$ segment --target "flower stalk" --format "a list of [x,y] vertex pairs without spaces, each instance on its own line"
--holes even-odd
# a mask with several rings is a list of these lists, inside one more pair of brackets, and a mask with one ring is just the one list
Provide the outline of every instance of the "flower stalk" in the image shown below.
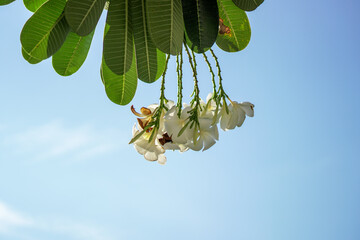
[[210,51],[215,61],[218,75],[219,83],[219,87],[217,93],[218,98],[216,102],[219,104],[222,98],[223,102],[223,104],[225,107],[226,112],[229,113],[228,106],[227,108],[226,98],[230,100],[228,101],[231,101],[227,94],[225,92],[223,88],[222,82],[223,80],[221,73],[221,70],[219,62],[217,57],[212,49],[210,49]]
[[193,72],[194,84],[194,89],[191,95],[193,98],[190,103],[193,109],[189,111],[190,114],[189,119],[190,123],[191,121],[190,128],[192,128],[195,124],[195,127],[199,127],[199,123],[198,116],[201,110],[200,101],[200,95],[199,97],[200,92],[198,84],[197,71],[196,67],[197,67],[196,60],[193,50],[191,55],[190,52],[186,44],[184,44],[188,57],[191,68]]
[[[208,95],[205,101],[200,98],[200,93],[198,81],[197,65],[195,53],[185,45],[185,49],[193,75],[194,86],[192,91],[190,105],[183,105],[182,101],[183,97],[183,84],[182,80],[183,76],[182,68],[183,62],[183,52],[176,56],[176,66],[178,88],[177,91],[177,104],[165,97],[165,77],[168,67],[170,55],[167,55],[165,66],[161,82],[159,103],[150,105],[147,107],[142,107],[138,113],[132,105],[131,110],[137,117],[138,123],[133,126],[133,137],[130,143],[133,143],[136,150],[148,161],[156,161],[161,164],[166,164],[166,160],[165,151],[170,150],[184,152],[190,149],[196,151],[204,151],[212,147],[219,139],[218,124],[223,131],[227,131],[242,126],[246,116],[250,117],[254,117],[254,105],[249,102],[240,102],[232,101],[224,91],[220,65],[217,57],[211,48],[210,51],[216,65],[218,82],[217,87],[215,69],[211,64],[207,55],[203,53],[203,57],[208,66],[211,77],[213,92]],[[231,104],[227,105],[227,98]]]
[[183,74],[182,70],[183,60],[182,50],[178,56],[177,54],[177,68],[178,86],[178,96],[177,107],[178,111],[177,114],[180,119],[182,107],[182,99],[183,97],[182,92],[183,88],[182,81]]

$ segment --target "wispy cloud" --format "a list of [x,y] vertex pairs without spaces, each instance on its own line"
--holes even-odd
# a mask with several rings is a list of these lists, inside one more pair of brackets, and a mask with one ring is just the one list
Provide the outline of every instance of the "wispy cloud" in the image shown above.
[[29,219],[16,212],[6,205],[4,203],[0,202],[0,233],[7,233],[11,231],[15,228],[20,227],[28,226],[32,224],[32,221]]
[[31,127],[19,133],[15,133],[2,140],[2,144],[13,150],[17,154],[23,154],[35,160],[41,160],[52,159],[60,157],[69,157],[72,159],[79,160],[86,159],[113,151],[117,149],[122,145],[117,142],[123,138],[115,134],[119,134],[120,133],[109,129],[100,130],[96,130],[90,125],[84,125],[72,127],[66,126],[60,121],[55,121],[38,126]]
[[38,217],[32,218],[25,217],[25,215],[13,210],[7,205],[0,200],[0,239],[4,239],[1,236],[10,236],[20,240],[36,239],[39,240],[38,236],[43,236],[56,237],[62,236],[67,237],[64,239],[91,240],[111,240],[113,239],[100,228],[96,226],[73,222],[66,220],[61,221],[53,219],[42,219]]

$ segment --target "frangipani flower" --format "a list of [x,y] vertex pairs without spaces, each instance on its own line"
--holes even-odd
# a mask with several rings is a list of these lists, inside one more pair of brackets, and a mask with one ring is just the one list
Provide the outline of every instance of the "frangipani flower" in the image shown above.
[[[140,111],[142,113],[138,113],[132,105],[130,110],[137,116],[138,124],[138,129],[135,124],[133,128],[133,139],[139,134],[147,127],[148,127],[146,131],[137,139],[133,143],[135,148],[146,160],[153,161],[157,161],[161,164],[165,164],[166,158],[164,154],[166,149],[179,149],[171,143],[172,141],[167,134],[163,132],[164,128],[163,123],[163,117],[165,113],[165,110],[162,110],[159,120],[159,127],[155,130],[152,125],[149,129],[148,124],[153,120],[155,112],[159,105],[153,104],[146,107],[142,107]],[[168,101],[164,106],[168,108],[174,105],[174,101]],[[157,135],[150,140],[152,134]]]
[[151,120],[154,110],[154,108],[149,108],[143,107],[140,109],[140,113],[138,113],[132,105],[131,108],[132,113],[140,118],[137,118],[138,123],[143,130]]
[[[135,148],[138,152],[139,154],[143,155],[146,160],[151,161],[157,161],[161,164],[165,164],[166,163],[165,150],[161,145],[157,138],[154,138],[149,142],[150,137],[152,132],[151,131],[143,133],[134,143],[133,142]],[[135,123],[133,130],[133,137],[140,133],[140,132],[139,128],[138,130]]]
[[216,124],[217,122],[217,110],[218,108],[216,103],[214,99],[213,98],[213,93],[209,93],[206,99],[206,101],[205,103],[202,99],[200,103],[202,108],[200,113],[200,117],[202,118],[206,118],[213,119],[213,124]]
[[[136,112],[133,106],[131,110],[138,118],[138,123],[134,128],[133,133],[133,137],[130,143],[133,143],[137,151],[150,161],[157,161],[162,164],[166,163],[166,158],[164,154],[166,150],[179,150],[181,153],[190,149],[197,151],[204,151],[212,147],[219,138],[218,126],[219,120],[222,130],[234,129],[236,126],[240,127],[244,121],[246,116],[254,116],[253,104],[246,102],[240,103],[232,102],[224,90],[222,80],[221,71],[218,59],[212,49],[209,50],[214,59],[217,70],[217,78],[211,64],[205,52],[203,55],[204,59],[208,66],[212,77],[213,93],[208,94],[206,101],[201,99],[197,71],[196,57],[194,53],[189,50],[185,43],[185,51],[188,57],[193,73],[194,86],[191,95],[190,105],[181,106],[183,98],[183,73],[182,69],[183,61],[182,53],[176,57],[177,69],[178,90],[177,95],[177,105],[170,101],[165,97],[165,75],[170,57],[170,54],[166,58],[165,68],[162,75],[161,82],[159,104],[155,104],[140,109],[140,112]],[[231,103],[228,107],[226,102],[227,98]]]
[[228,113],[226,112],[226,108],[227,107],[223,106],[220,112],[220,127],[225,131],[232,129],[234,129],[236,126],[239,127],[242,125],[245,119],[246,115],[250,117],[254,117],[254,105],[248,102],[239,103],[235,101],[234,101],[229,104],[228,109]]
[[196,151],[200,151],[201,149],[204,151],[208,149],[214,145],[219,138],[219,135],[217,125],[213,125],[213,120],[208,118],[200,118],[199,121],[199,126],[196,126],[196,131],[194,131],[193,136],[193,140],[188,142],[186,145],[191,149]]
[[178,109],[175,105],[165,114],[164,119],[164,124],[165,130],[164,130],[171,138],[174,143],[178,145],[180,151],[183,152],[187,150],[188,149],[185,145],[187,142],[191,140],[193,134],[193,130],[188,127],[184,130],[180,136],[179,135],[179,134],[181,130],[187,123],[189,115],[189,111],[191,110],[191,106],[187,106],[183,109],[179,118],[177,114],[178,113]]
[[221,129],[226,130],[233,129],[237,126],[240,127],[243,123],[246,116],[254,117],[254,105],[248,102],[239,103],[231,101],[228,107],[228,113],[224,105],[219,112],[219,107],[211,94],[209,94],[205,102],[199,99],[198,105],[189,106],[184,104],[180,117],[178,113],[179,109],[172,101],[168,101],[161,109],[155,104],[141,108],[140,113],[136,112],[133,106],[131,110],[138,118],[138,124],[133,127],[133,140],[131,141],[138,152],[143,155],[146,160],[152,161],[156,161],[161,164],[165,164],[166,160],[165,153],[166,150],[178,150],[183,152],[189,149],[196,151],[205,151],[214,145],[219,138],[219,134],[217,124],[220,118]]

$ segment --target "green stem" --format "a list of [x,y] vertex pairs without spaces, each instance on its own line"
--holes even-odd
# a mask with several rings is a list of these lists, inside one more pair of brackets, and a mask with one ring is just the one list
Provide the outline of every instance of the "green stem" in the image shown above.
[[218,97],[218,99],[219,103],[221,99],[223,100],[223,104],[225,107],[226,112],[228,113],[229,111],[227,106],[226,99],[227,98],[231,101],[227,94],[225,92],[223,88],[222,81],[223,79],[221,75],[221,70],[219,62],[217,57],[212,49],[210,49],[210,51],[215,61],[218,73],[219,82]]
[[[199,99],[199,91],[197,75],[196,66],[196,62],[195,58],[193,59],[188,48],[186,44],[184,44],[185,48],[186,51],[189,59],[189,62],[193,72],[194,84],[194,89],[192,95],[194,95],[194,99],[192,100],[192,104],[195,103],[196,105]],[[193,51],[192,53],[193,57],[195,57]]]
[[178,56],[177,54],[177,64],[178,82],[178,100],[177,104],[178,112],[177,114],[179,118],[181,117],[182,103],[182,99],[183,97],[182,92],[183,88],[182,83],[182,77],[183,73],[182,72],[182,67],[183,61],[182,50]]
[[[189,60],[189,62],[193,72],[194,84],[194,89],[192,94],[193,98],[191,102],[191,106],[194,108],[189,112],[190,114],[190,120],[188,121],[193,121],[193,122],[190,126],[191,129],[193,125],[194,122],[197,125],[195,126],[199,126],[199,124],[198,117],[201,109],[200,102],[200,98],[199,93],[200,93],[199,89],[197,76],[196,61],[195,56],[193,50],[191,55],[190,52],[186,44],[187,43],[184,43],[185,49],[187,53]],[[195,107],[194,105],[195,103]]]
[[161,89],[160,100],[159,107],[156,109],[154,114],[152,118],[153,120],[148,124],[153,125],[152,133],[148,141],[149,142],[151,142],[154,136],[156,136],[158,130],[160,125],[161,117],[164,107],[166,110],[166,108],[165,104],[167,100],[165,97],[165,76],[167,71],[169,59],[170,59],[170,54],[168,54],[166,59],[164,72],[163,72],[162,76]]
[[207,64],[209,68],[209,70],[212,76],[213,92],[213,96],[215,100],[217,97],[217,93],[215,79],[215,74],[209,61],[205,53],[203,53],[203,54],[205,61]]
[[165,76],[167,71],[168,63],[170,58],[170,54],[169,53],[166,59],[165,66],[165,67],[162,77],[161,88],[160,101],[159,108],[163,108],[165,105],[166,100],[165,95]]

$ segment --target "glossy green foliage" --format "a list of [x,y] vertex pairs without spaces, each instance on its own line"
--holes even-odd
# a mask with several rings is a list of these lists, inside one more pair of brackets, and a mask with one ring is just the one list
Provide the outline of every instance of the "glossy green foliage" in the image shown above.
[[3,5],[7,5],[15,1],[16,0],[0,0],[0,6]]
[[68,0],[66,4],[65,13],[66,19],[72,30],[76,33],[81,36],[85,36],[91,33],[95,28],[97,24],[105,5],[106,0]]
[[34,12],[38,10],[47,0],[23,0],[23,2],[26,8],[32,12]]
[[49,57],[53,54],[59,49],[64,41],[70,29],[64,17],[63,10],[65,6],[66,0],[50,0],[42,5],[33,15],[26,23],[23,28],[20,37],[21,43],[24,50],[31,56],[41,60],[45,59]]
[[192,50],[199,53],[205,52],[208,49],[215,43],[217,37],[218,31],[219,21],[218,6],[216,0],[183,0],[182,2],[185,27],[186,31],[187,43]]
[[146,8],[147,22],[150,35],[152,40],[157,48],[163,52],[169,54],[175,55],[179,54],[182,49],[182,45],[184,36],[184,27],[182,7],[181,0],[146,0]]
[[133,53],[133,38],[132,33],[129,0],[112,0],[110,4],[108,13],[106,23],[109,27],[109,29],[104,38],[103,52],[103,56],[107,66],[116,74],[121,75],[125,74],[130,68],[132,63]]
[[[160,78],[166,67],[166,54],[177,55],[182,51],[184,40],[191,50],[197,53],[203,53],[212,47],[215,42],[223,50],[229,52],[236,52],[245,48],[250,41],[251,31],[248,18],[244,11],[252,11],[261,4],[264,0],[112,0],[108,2],[104,0],[23,0],[26,7],[35,13],[25,24],[20,36],[23,57],[31,64],[36,64],[53,55],[52,63],[56,72],[63,76],[68,76],[79,70],[87,56],[96,26],[104,9],[108,9],[103,44],[103,57],[101,67],[101,77],[105,87],[106,93],[110,100],[121,105],[128,104],[135,94],[138,79],[150,84]],[[9,3],[13,0],[0,0],[0,6]]]
[[64,14],[62,14],[58,22],[50,32],[48,40],[47,52],[48,56],[49,57],[56,53],[59,50],[66,39],[67,36],[70,31],[70,28],[64,16]]
[[59,51],[54,54],[52,60],[53,67],[58,74],[63,76],[67,76],[71,75],[77,71],[81,67],[85,60],[87,56],[91,43],[94,34],[94,30],[93,32],[86,36],[80,36],[73,32],[70,32],[66,40],[62,46]]
[[243,50],[248,44],[250,40],[251,36],[251,31],[249,21],[245,12],[242,10],[236,7],[232,0],[218,0],[220,21],[220,28],[218,36],[216,42],[219,47],[223,50],[229,52],[235,52]]
[[151,39],[147,29],[146,21],[145,4],[146,0],[132,0],[131,5],[132,27],[133,29],[137,68],[138,78],[144,82],[151,83],[157,80],[162,74],[165,68],[166,57],[164,53],[157,49]]
[[254,10],[265,1],[263,0],[233,0],[234,4],[241,9],[245,11],[252,11]]
[[113,102],[120,105],[127,105],[133,98],[135,94],[137,86],[137,73],[136,68],[135,57],[134,55],[130,69],[123,75],[118,75],[112,72],[107,66],[103,58],[101,69],[100,74],[101,72],[101,78],[104,84],[106,93],[109,99]]

